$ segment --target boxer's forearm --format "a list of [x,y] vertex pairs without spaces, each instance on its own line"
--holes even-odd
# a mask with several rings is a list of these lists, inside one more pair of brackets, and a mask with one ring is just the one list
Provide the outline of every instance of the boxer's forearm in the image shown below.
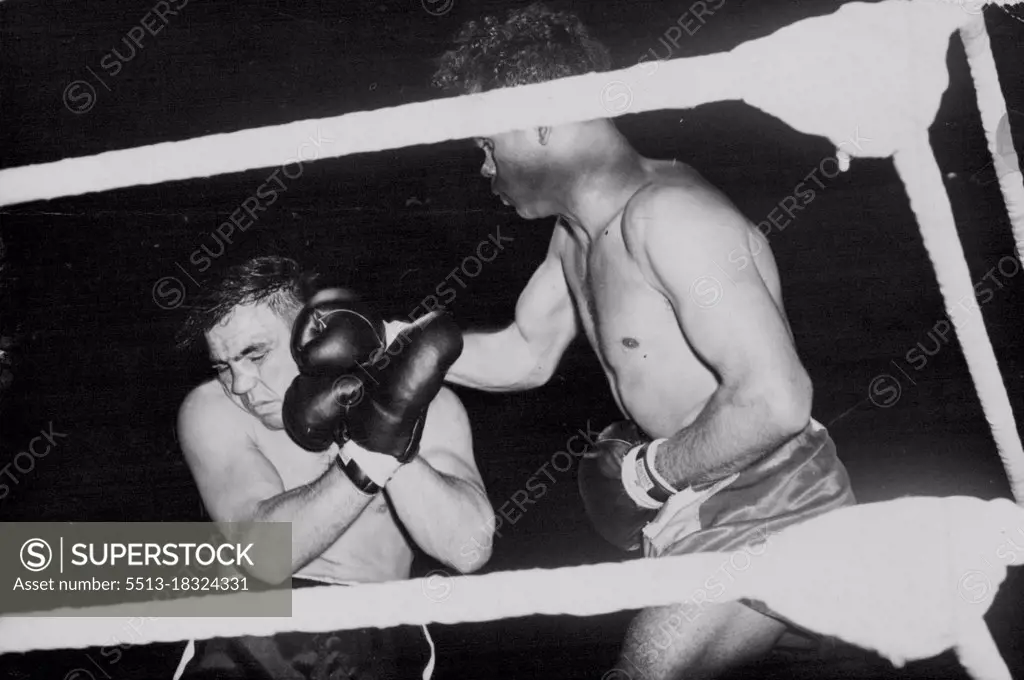
[[479,569],[490,559],[495,523],[493,510],[484,492],[476,486],[464,480],[438,471],[418,457],[400,469],[390,481],[387,488],[398,515],[414,540],[426,553],[462,573],[470,573]]
[[744,469],[764,455],[778,448],[805,427],[810,417],[809,402],[805,409],[800,401],[786,395],[781,397],[762,391],[720,388],[694,422],[681,430],[662,444],[657,453],[656,470],[677,488],[713,481]]
[[322,553],[341,536],[362,512],[373,498],[359,492],[337,465],[331,464],[324,474],[309,484],[290,490],[259,503],[253,521],[258,522],[290,522],[292,535],[292,573],[296,572]]
[[536,352],[514,325],[504,330],[495,332],[467,332],[463,335],[464,347],[460,357],[447,372],[446,382],[483,391],[500,392],[523,391],[541,386],[549,380],[558,360],[543,356],[544,352]]

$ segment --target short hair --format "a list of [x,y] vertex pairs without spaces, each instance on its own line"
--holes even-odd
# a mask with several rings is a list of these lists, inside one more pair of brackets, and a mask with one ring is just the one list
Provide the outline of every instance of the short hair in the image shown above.
[[273,256],[261,256],[228,268],[216,284],[203,290],[176,336],[177,346],[180,350],[190,350],[206,339],[204,335],[223,320],[237,307],[251,304],[264,303],[283,319],[293,319],[312,295],[317,277],[315,273],[303,271],[297,261],[288,258]]
[[479,21],[468,21],[453,40],[457,46],[441,55],[433,81],[434,87],[464,94],[550,81],[559,78],[610,70],[611,61],[608,49],[592,37],[577,15],[569,11],[555,11],[538,2],[521,9],[509,11],[503,22],[494,16],[488,16]]

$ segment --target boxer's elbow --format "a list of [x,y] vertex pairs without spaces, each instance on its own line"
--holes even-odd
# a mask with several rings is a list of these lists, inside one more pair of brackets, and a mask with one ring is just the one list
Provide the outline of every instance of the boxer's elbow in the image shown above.
[[500,353],[504,361],[514,375],[513,381],[517,390],[524,390],[538,388],[548,383],[554,375],[567,348],[575,336],[575,326],[570,318],[569,323],[559,323],[551,322],[542,324],[524,325],[518,320],[504,331],[504,351]]
[[552,378],[558,366],[558,357],[553,358],[549,355],[540,354],[542,355],[531,355],[530,360],[526,362],[523,370],[520,375],[518,387],[521,390],[527,390],[539,388],[547,384]]
[[451,559],[447,560],[448,564],[462,574],[471,574],[483,568],[489,561],[492,555],[496,521],[493,510],[488,503],[481,511],[480,515],[473,523],[473,528],[468,536],[464,536]]
[[762,387],[760,395],[762,403],[767,411],[769,420],[777,430],[780,437],[787,439],[803,430],[810,420],[813,400],[813,386],[808,374],[801,368],[788,375],[779,376]]
[[239,535],[238,543],[245,553],[245,558],[240,560],[236,567],[258,581],[271,586],[279,586],[289,581],[297,569],[305,565],[296,563],[296,547],[290,530],[284,530],[282,523],[268,523],[253,521]]
[[544,386],[552,379],[560,364],[571,337],[549,337],[542,340],[534,340],[528,344],[527,351],[520,361],[521,370],[520,370],[522,389],[532,389]]
[[544,344],[524,336],[514,324],[500,334],[500,343],[496,344],[491,355],[496,366],[503,375],[500,380],[502,391],[522,391],[542,387],[551,377],[553,370],[550,366],[550,354]]
[[783,443],[805,428],[811,416],[812,386],[806,373],[801,370],[788,374],[772,371],[746,375],[741,379],[721,385],[721,397],[729,410],[734,412],[758,432],[770,439],[773,446]]
[[252,577],[270,586],[280,586],[289,580],[293,576],[293,571],[290,567],[288,569],[257,566],[259,567],[252,567],[246,570]]
[[492,549],[490,545],[484,546],[471,545],[473,546],[464,546],[465,553],[461,555],[449,564],[461,574],[468,575],[478,571],[484,567],[490,560],[492,553]]

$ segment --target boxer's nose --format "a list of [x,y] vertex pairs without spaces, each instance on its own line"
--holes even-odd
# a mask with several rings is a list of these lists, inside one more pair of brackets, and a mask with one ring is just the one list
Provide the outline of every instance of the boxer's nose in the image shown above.
[[243,396],[251,391],[256,385],[258,381],[255,372],[245,370],[239,367],[233,367],[231,370],[231,392],[237,396]]

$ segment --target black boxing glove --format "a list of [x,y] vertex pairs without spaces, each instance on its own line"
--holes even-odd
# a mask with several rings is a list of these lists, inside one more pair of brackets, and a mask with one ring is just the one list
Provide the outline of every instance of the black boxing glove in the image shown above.
[[383,319],[367,306],[358,302],[351,292],[335,288],[321,291],[314,296],[298,315],[292,329],[291,352],[300,372],[285,394],[282,410],[284,426],[291,439],[304,449],[316,452],[326,450],[338,438],[337,431],[342,418],[350,406],[361,398],[361,384],[346,377],[349,372],[360,373],[383,353],[385,345],[385,325]]
[[321,290],[307,303],[294,322],[291,340],[291,352],[300,372],[305,375],[337,375],[342,374],[361,364],[372,362],[385,349],[385,323],[382,317],[366,305],[360,303],[353,293],[339,288]]
[[300,375],[294,379],[286,392],[282,409],[282,417],[285,429],[291,439],[302,448],[311,452],[323,452],[342,437],[340,432],[344,418],[351,406],[362,398],[362,384],[347,374],[340,377]]
[[348,409],[344,419],[344,432],[339,433],[344,442],[341,454],[344,469],[356,486],[366,493],[375,493],[384,487],[397,470],[417,454],[428,407],[442,387],[445,374],[461,353],[463,346],[462,332],[447,313],[439,313],[423,318],[404,329],[377,362],[368,367],[365,376],[351,376],[362,380],[364,389],[363,398]]
[[642,530],[656,515],[661,506],[677,491],[655,472],[653,456],[657,447],[663,440],[650,440],[631,421],[622,421],[611,425],[601,432],[593,449],[585,454],[581,461],[578,473],[578,485],[585,509],[595,528],[607,541],[626,551],[638,550],[642,545]]

